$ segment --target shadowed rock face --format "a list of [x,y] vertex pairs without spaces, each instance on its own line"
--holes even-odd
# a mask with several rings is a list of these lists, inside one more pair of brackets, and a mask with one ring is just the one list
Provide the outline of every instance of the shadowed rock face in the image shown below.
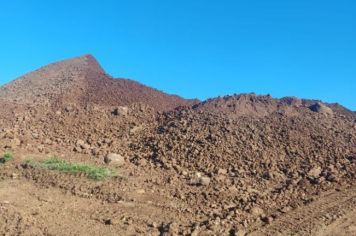
[[0,99],[23,104],[30,104],[50,106],[61,106],[69,104],[73,104],[81,106],[91,105],[112,106],[118,106],[129,105],[135,103],[143,103],[159,111],[170,109],[183,105],[190,105],[196,102],[195,100],[186,100],[180,97],[163,93],[157,90],[128,79],[115,79],[105,73],[105,72],[93,56],[89,55],[73,58],[48,65],[21,77],[0,88]]

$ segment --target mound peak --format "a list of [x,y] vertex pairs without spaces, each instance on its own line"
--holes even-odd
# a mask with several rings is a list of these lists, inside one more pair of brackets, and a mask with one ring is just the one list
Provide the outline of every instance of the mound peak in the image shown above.
[[[76,65],[80,67],[81,66],[85,69],[98,72],[99,73],[105,73],[105,72],[94,56],[90,54],[86,54],[81,56],[72,58],[73,59],[68,59],[61,62],[65,62],[70,65]],[[59,63],[61,63],[60,61]]]
[[123,79],[115,79],[107,74],[95,58],[91,54],[86,54],[81,56],[53,63],[20,77],[0,88],[0,100],[24,104],[29,104],[51,106],[62,106],[68,104],[75,104],[80,106],[84,106],[90,104],[95,104],[103,106],[129,105],[133,103],[144,103],[154,108],[159,111],[173,108],[177,106],[192,104],[193,101],[183,99],[177,96],[169,95],[131,80]]

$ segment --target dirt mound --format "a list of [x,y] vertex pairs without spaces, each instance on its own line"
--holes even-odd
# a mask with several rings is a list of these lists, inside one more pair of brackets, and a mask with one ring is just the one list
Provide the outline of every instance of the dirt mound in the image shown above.
[[234,117],[239,116],[245,116],[262,117],[270,115],[274,113],[279,113],[288,116],[293,116],[302,114],[308,111],[307,109],[321,114],[332,115],[334,110],[341,115],[353,116],[355,114],[338,104],[327,104],[320,101],[303,99],[300,99],[296,97],[286,97],[279,99],[275,99],[268,95],[259,96],[253,93],[248,94],[243,94],[213,98],[207,100],[196,104],[193,107],[194,110],[203,111],[213,113],[220,113],[226,116],[230,116]]
[[143,103],[152,107],[159,111],[170,109],[183,105],[188,105],[196,103],[196,100],[186,100],[174,95],[168,95],[159,91],[127,79],[115,79],[105,73],[94,57],[90,55],[85,55],[80,57],[74,58],[51,64],[21,77],[0,88],[0,99],[23,104],[34,104],[37,106],[59,107],[66,106],[73,104],[83,107],[89,105],[114,106],[123,106],[130,105],[134,103]]
[[[218,168],[231,168],[235,161],[257,160],[262,162],[263,158],[269,162],[276,162],[282,169],[282,163],[289,165],[297,161],[310,164],[320,158],[320,162],[326,162],[328,158],[335,160],[335,158],[346,158],[355,154],[355,131],[354,127],[355,117],[351,116],[336,115],[336,117],[324,117],[323,114],[311,112],[308,107],[299,107],[291,110],[295,115],[291,117],[287,114],[276,111],[270,110],[270,115],[266,115],[270,105],[264,106],[254,104],[255,112],[265,107],[260,116],[250,115],[251,109],[246,109],[234,111],[230,111],[231,103],[220,108],[210,109],[202,109],[207,103],[203,103],[192,108],[184,107],[162,114],[159,118],[155,136],[146,138],[151,141],[158,158],[168,158],[191,167],[200,168],[200,171],[216,172]],[[295,156],[301,159],[285,159],[286,156]],[[236,168],[242,167],[245,163],[236,163]],[[220,98],[208,105],[219,104]],[[236,108],[241,104],[240,100],[236,100]],[[264,172],[272,166],[267,165],[265,170],[257,169]],[[241,117],[240,112],[245,115]],[[230,113],[234,115],[224,114]]]
[[[356,114],[339,105],[290,97],[275,99],[267,95],[244,94],[214,98],[200,103],[165,94],[132,81],[112,78],[105,73],[92,56],[85,56],[50,65],[27,75],[5,86],[0,89],[0,151],[12,150],[14,159],[0,164],[0,218],[4,223],[0,223],[0,230],[20,235],[30,231],[37,235],[57,235],[61,234],[86,235],[90,234],[119,235],[244,235],[248,233],[273,235],[278,234],[316,235],[321,232],[331,234],[343,227],[348,227],[348,232],[354,233],[350,226],[356,219],[349,219],[344,225],[341,221],[355,211],[356,149]],[[80,173],[64,173],[23,164],[29,159],[43,159],[54,155],[70,161],[114,168],[118,174],[107,180],[95,182]],[[119,165],[107,159],[112,156],[119,158]]]
[[[312,111],[309,106],[310,101],[296,101],[298,105],[283,104],[285,100],[275,100],[268,96],[242,95],[213,99],[190,108],[184,107],[163,114],[157,118],[157,128],[143,139],[145,146],[135,145],[136,150],[142,150],[141,156],[147,156],[151,162],[162,168],[173,170],[193,185],[201,183],[195,178],[196,173],[209,179],[208,186],[203,188],[203,194],[185,192],[177,189],[177,195],[188,202],[192,201],[197,204],[191,207],[200,212],[202,218],[207,217],[213,209],[216,218],[225,220],[225,227],[233,227],[230,219],[239,219],[240,226],[253,224],[256,219],[268,224],[275,219],[279,218],[284,209],[294,209],[309,203],[322,192],[331,190],[337,186],[351,185],[355,179],[356,165],[354,160],[356,156],[356,141],[355,116],[345,116],[336,112],[331,116],[325,116],[325,113]],[[326,109],[326,105],[320,104]]]

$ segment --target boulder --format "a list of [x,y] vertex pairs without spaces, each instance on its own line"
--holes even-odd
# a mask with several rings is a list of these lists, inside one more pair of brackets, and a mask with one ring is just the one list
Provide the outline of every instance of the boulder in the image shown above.
[[119,107],[114,108],[112,112],[113,115],[120,116],[124,116],[128,114],[128,107],[123,106],[119,106]]
[[114,165],[116,166],[120,166],[124,165],[125,161],[124,157],[122,155],[114,153],[110,153],[106,156],[105,156],[104,160],[106,164]]

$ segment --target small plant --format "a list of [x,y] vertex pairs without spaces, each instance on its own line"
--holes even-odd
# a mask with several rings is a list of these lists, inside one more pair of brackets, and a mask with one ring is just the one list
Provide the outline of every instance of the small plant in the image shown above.
[[73,163],[60,159],[56,157],[53,157],[46,160],[38,161],[34,161],[32,160],[26,161],[26,164],[32,167],[47,168],[45,169],[56,170],[61,172],[74,173],[81,172],[87,174],[89,178],[96,180],[102,180],[109,177],[113,176],[114,174],[111,170],[107,168],[90,165],[79,163]]
[[9,161],[13,159],[13,155],[12,152],[8,151],[6,151],[0,158],[0,163],[4,163]]

